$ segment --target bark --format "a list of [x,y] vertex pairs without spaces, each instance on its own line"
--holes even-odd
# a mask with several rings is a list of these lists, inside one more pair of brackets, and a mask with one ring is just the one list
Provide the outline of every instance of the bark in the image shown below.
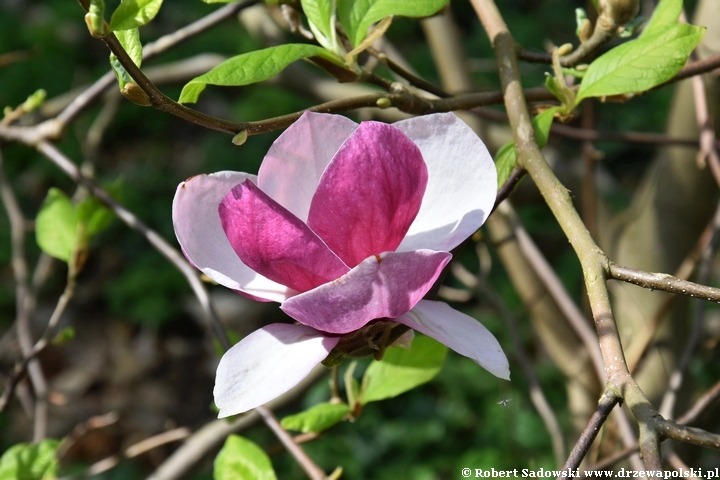
[[[717,188],[709,167],[700,168],[696,161],[697,149],[684,147],[667,147],[660,153],[645,175],[628,210],[601,229],[601,246],[614,262],[646,271],[673,273],[688,253],[711,218],[716,202]],[[675,364],[690,325],[686,302],[678,302],[675,308],[661,321],[651,345],[636,372],[635,378],[650,400],[655,402],[666,388],[669,374]],[[641,331],[652,327],[652,320],[664,299],[664,295],[620,282],[612,282],[610,286],[614,298],[615,312],[625,349],[637,348],[633,341],[643,336]],[[699,131],[696,120],[691,80],[686,80],[676,87],[666,129],[667,135],[697,138]],[[697,51],[701,59],[720,52],[720,2],[713,0],[700,0],[695,17],[697,25],[713,22]],[[717,77],[708,75],[705,80],[711,117],[718,125],[717,112],[713,107],[717,102]]]

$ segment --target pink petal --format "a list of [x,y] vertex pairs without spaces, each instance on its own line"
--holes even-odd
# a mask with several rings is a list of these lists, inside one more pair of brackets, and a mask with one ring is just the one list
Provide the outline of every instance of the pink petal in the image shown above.
[[220,203],[218,210],[223,228],[235,252],[246,265],[267,278],[301,292],[309,290],[342,276],[350,269],[300,220],[274,201],[250,181],[246,181],[231,190]]
[[510,376],[508,361],[500,345],[493,335],[477,320],[452,308],[443,302],[421,300],[412,310],[394,320],[418,331],[439,341],[460,354],[470,358],[494,375],[503,379],[509,380]]
[[221,225],[218,213],[218,206],[225,195],[235,186],[247,180],[253,181],[256,176],[244,173],[225,171],[207,175],[199,175],[192,177],[178,186],[173,202],[172,215],[175,232],[183,252],[191,263],[213,280],[222,285],[260,299],[283,302],[291,293],[287,287],[265,278],[244,264],[233,250]]
[[414,252],[387,252],[380,255],[369,257],[348,273],[334,281],[288,299],[281,305],[281,309],[299,322],[328,333],[343,334],[359,329],[372,320],[383,318],[393,318],[409,311],[429,290],[451,258],[450,253],[422,250]]
[[482,141],[465,123],[452,113],[421,116],[399,122],[393,125],[406,133],[419,148],[427,165],[429,179],[420,210],[397,251],[409,251],[424,248],[440,251],[450,251],[471,235],[483,224],[494,204],[497,190],[497,173],[491,157]]
[[296,385],[310,373],[328,354],[336,345],[340,339],[324,336],[312,328],[300,325],[278,324],[271,324],[250,334],[229,350],[222,358],[217,370],[214,394],[216,406],[220,409],[219,418],[235,415],[264,404],[278,397]]
[[271,147],[261,165],[258,176],[258,187],[302,221],[306,222],[311,201],[323,172],[339,148],[356,129],[358,124],[341,115],[320,114],[306,111],[300,118],[281,134]]
[[392,126],[376,122],[364,122],[342,146],[323,174],[312,201],[307,223],[347,265],[353,267],[371,255],[395,250],[402,240],[418,212],[427,182],[427,170],[420,151],[402,132]]

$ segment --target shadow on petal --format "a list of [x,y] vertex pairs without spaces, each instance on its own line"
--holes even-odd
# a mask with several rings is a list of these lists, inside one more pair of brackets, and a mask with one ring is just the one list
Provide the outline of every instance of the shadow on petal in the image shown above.
[[329,337],[307,326],[286,324],[271,324],[256,331],[247,336],[225,353],[221,360],[217,370],[214,392],[216,406],[220,409],[219,418],[238,414],[264,404],[286,392],[303,380],[328,354],[339,341],[339,337]]

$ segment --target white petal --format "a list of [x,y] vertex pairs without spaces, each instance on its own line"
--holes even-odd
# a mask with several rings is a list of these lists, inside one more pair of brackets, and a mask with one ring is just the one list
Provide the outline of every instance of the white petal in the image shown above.
[[412,139],[420,149],[428,169],[428,185],[418,214],[397,251],[408,251],[424,248],[440,251],[449,251],[475,232],[484,223],[494,204],[497,191],[497,174],[493,160],[483,142],[465,123],[452,113],[421,116],[405,120],[394,124]]
[[339,337],[330,338],[307,326],[292,324],[271,324],[252,333],[230,349],[222,358],[217,370],[214,392],[215,404],[220,409],[219,418],[225,417],[241,413],[262,405],[278,397],[292,388],[302,380],[323,360],[339,341]]
[[508,361],[500,345],[493,335],[477,320],[452,308],[443,302],[421,300],[410,312],[392,320],[410,327],[441,342],[458,353],[470,358],[494,375],[503,379],[509,380],[510,376]]
[[216,282],[231,289],[238,290],[263,299],[281,302],[285,300],[295,292],[258,274],[243,263],[232,248],[221,225],[218,210],[219,203],[231,189],[246,180],[256,181],[256,176],[241,172],[222,171],[209,175],[197,175],[183,182],[178,186],[173,203],[172,216],[176,235],[184,253],[191,263]]
[[303,221],[307,221],[311,201],[323,172],[339,148],[359,125],[347,118],[339,115],[313,113],[306,111],[300,118],[281,134],[271,147],[264,159],[258,174],[258,186],[273,199]]

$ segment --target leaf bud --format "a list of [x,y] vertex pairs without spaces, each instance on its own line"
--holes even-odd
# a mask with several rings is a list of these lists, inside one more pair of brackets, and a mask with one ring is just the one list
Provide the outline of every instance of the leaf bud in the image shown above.
[[129,100],[136,104],[140,106],[149,106],[153,104],[150,99],[144,91],[136,84],[132,82],[128,82],[121,90],[122,95]]

